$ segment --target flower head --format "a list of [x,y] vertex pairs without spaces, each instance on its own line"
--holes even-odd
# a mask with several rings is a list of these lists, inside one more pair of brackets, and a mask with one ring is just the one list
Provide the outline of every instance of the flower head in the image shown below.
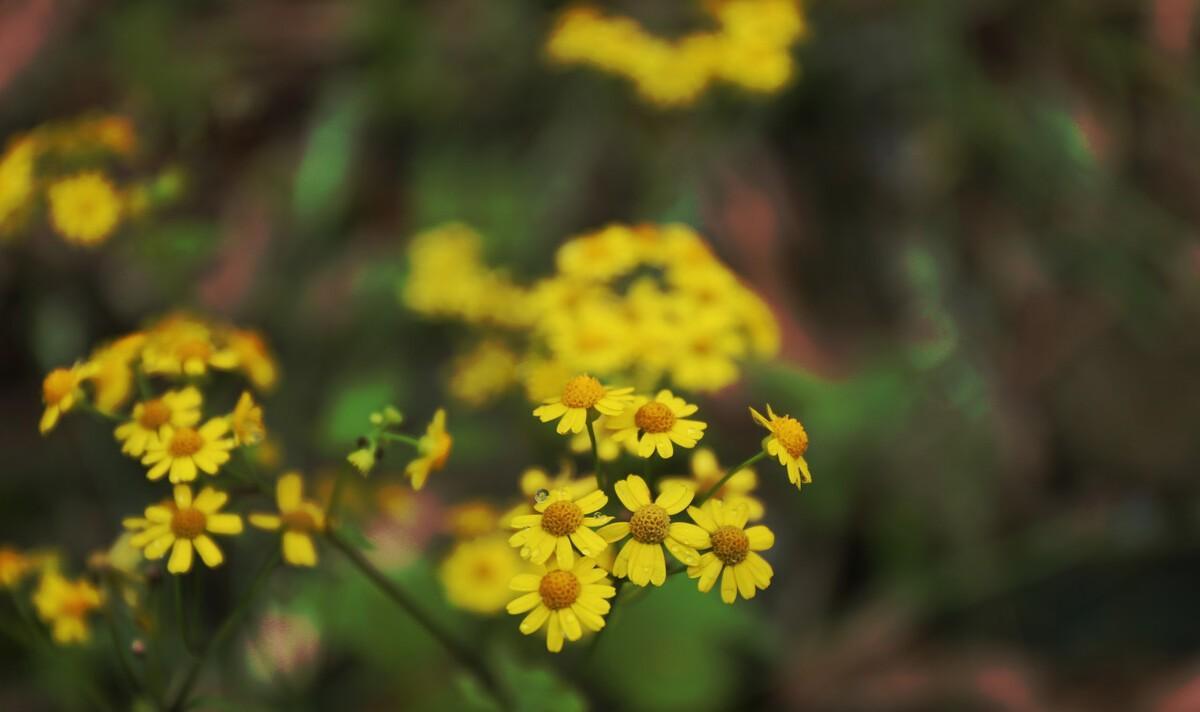
[[663,546],[682,563],[690,566],[700,563],[700,555],[696,549],[708,546],[708,535],[695,524],[671,521],[671,516],[686,510],[695,493],[686,487],[677,484],[665,486],[656,500],[651,500],[649,488],[639,475],[631,475],[615,484],[616,495],[633,514],[629,522],[617,522],[607,525],[598,532],[607,541],[613,542],[631,536],[617,555],[612,568],[613,575],[618,578],[628,577],[636,585],[662,585],[667,577]]
[[121,197],[107,177],[97,171],[81,173],[55,181],[47,190],[51,222],[55,230],[70,242],[81,245],[90,246],[101,243],[110,236],[117,226],[121,217]]
[[233,411],[229,416],[229,422],[237,445],[256,445],[264,438],[266,433],[263,421],[263,413],[261,405],[257,404],[248,391],[243,391]]
[[169,572],[177,574],[187,573],[193,566],[193,548],[207,567],[214,568],[223,563],[223,554],[209,534],[232,535],[240,534],[244,528],[240,515],[220,512],[229,498],[226,493],[207,487],[203,489],[193,498],[192,488],[184,483],[174,486],[172,501],[168,504],[151,505],[145,509],[144,518],[126,520],[125,524],[128,528],[141,529],[129,540],[132,545],[143,550],[143,555],[150,560],[161,559],[170,549],[171,553],[167,568]]
[[420,490],[431,472],[441,470],[445,465],[451,450],[453,439],[446,431],[445,426],[446,414],[444,409],[438,409],[419,442],[417,458],[409,462],[405,471],[410,478],[414,490]]
[[778,459],[787,469],[789,480],[799,488],[804,484],[811,483],[811,475],[804,455],[808,448],[809,442],[807,432],[801,423],[793,417],[776,415],[768,403],[767,410],[769,416],[765,417],[751,407],[750,409],[753,419],[772,433],[763,439],[763,448],[767,454]]
[[564,638],[574,641],[581,639],[583,628],[597,632],[605,626],[604,617],[611,607],[607,599],[614,597],[616,592],[609,582],[604,571],[588,558],[582,558],[569,568],[560,568],[553,562],[541,574],[521,574],[512,579],[511,588],[524,594],[508,603],[506,610],[511,614],[517,615],[529,612],[518,628],[524,635],[530,635],[547,625],[547,649],[551,652],[561,652]]
[[45,407],[39,426],[39,430],[43,435],[54,428],[62,414],[71,410],[84,395],[81,387],[82,381],[94,372],[95,366],[88,364],[77,364],[69,368],[55,368],[43,379],[43,400]]
[[602,490],[594,490],[578,498],[573,498],[568,490],[558,489],[548,493],[547,497],[534,505],[535,514],[521,515],[512,518],[510,525],[518,531],[510,537],[509,544],[520,549],[521,556],[537,564],[545,563],[553,554],[560,569],[571,569],[576,558],[574,547],[585,557],[595,557],[608,546],[608,542],[591,529],[611,522],[612,517],[595,514],[607,504],[608,499]]
[[39,617],[51,627],[53,640],[60,645],[85,642],[90,638],[89,614],[102,605],[103,601],[100,591],[84,579],[68,580],[55,570],[47,570],[42,576],[38,587],[33,596],[33,602]]
[[95,371],[88,378],[94,390],[94,404],[98,410],[107,413],[114,413],[125,404],[133,391],[134,375],[131,362],[139,353],[146,337],[140,331],[124,336],[94,351],[89,362]]
[[586,427],[588,412],[593,409],[599,413],[610,416],[620,415],[632,399],[629,395],[633,388],[613,388],[605,386],[595,377],[586,374],[573,377],[564,385],[560,396],[549,398],[532,413],[544,423],[559,419],[556,430],[559,434],[572,433],[579,433]]
[[315,501],[303,499],[303,479],[299,473],[292,472],[281,476],[276,483],[276,498],[279,514],[253,513],[249,515],[250,523],[259,528],[271,531],[282,530],[282,550],[285,561],[294,566],[316,566],[317,554],[312,535],[324,531],[326,524],[325,511]]
[[690,578],[698,578],[698,589],[702,592],[709,592],[719,577],[721,581],[721,598],[726,603],[733,604],[739,594],[746,599],[754,598],[757,590],[767,588],[774,573],[771,567],[757,552],[772,548],[775,536],[766,526],[758,525],[746,528],[747,519],[745,507],[728,506],[716,499],[710,499],[701,508],[691,507],[687,512],[708,536],[711,550],[703,553],[698,564],[689,567],[687,573]]
[[177,391],[168,391],[160,396],[139,402],[134,405],[130,419],[116,428],[114,432],[116,439],[122,443],[122,452],[135,457],[141,457],[151,445],[158,447],[167,428],[190,428],[198,423],[201,417],[200,409],[202,398],[200,391],[193,386]]
[[481,614],[492,614],[500,611],[511,598],[510,583],[515,576],[530,570],[531,566],[520,558],[514,549],[508,545],[503,537],[484,537],[457,543],[438,569],[439,577],[450,603],[462,609]]
[[688,448],[694,447],[703,436],[707,423],[685,418],[699,409],[664,389],[660,391],[653,400],[646,397],[637,397],[623,413],[608,420],[607,427],[614,431],[612,439],[619,442],[631,440],[637,442],[637,454],[642,457],[650,457],[655,451],[664,459],[672,457],[674,453],[673,443]]
[[229,451],[235,446],[235,440],[225,437],[229,430],[229,422],[224,418],[213,418],[198,429],[188,426],[176,428],[168,424],[161,427],[157,441],[148,444],[141,463],[151,466],[147,473],[149,480],[157,480],[169,472],[169,479],[173,484],[195,480],[198,470],[214,476],[219,469],[230,457]]
[[163,319],[151,329],[143,354],[143,367],[147,373],[174,376],[202,376],[210,369],[231,370],[239,365],[238,353],[231,348],[218,342],[213,331],[208,324],[188,315],[174,314]]

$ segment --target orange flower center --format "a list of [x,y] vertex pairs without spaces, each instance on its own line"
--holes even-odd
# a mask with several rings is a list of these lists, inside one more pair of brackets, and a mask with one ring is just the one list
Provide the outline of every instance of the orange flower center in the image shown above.
[[801,457],[808,448],[808,436],[802,424],[793,417],[784,417],[777,420],[772,426],[777,439],[792,457]]
[[138,419],[139,424],[144,428],[150,430],[156,430],[170,420],[172,413],[170,407],[161,399],[152,399],[141,404],[141,413]]
[[581,592],[582,587],[577,577],[571,571],[557,570],[548,573],[543,577],[539,586],[539,594],[545,606],[553,610],[557,610],[569,607],[577,600]]
[[175,432],[168,446],[169,453],[174,457],[179,458],[192,456],[201,449],[204,444],[203,438],[195,429],[184,427]]
[[583,523],[583,513],[579,506],[573,502],[565,500],[560,500],[549,505],[543,513],[542,528],[547,532],[555,536],[565,536],[571,534]]
[[83,618],[94,606],[91,600],[87,597],[77,592],[73,592],[65,597],[61,605],[61,612],[65,617],[74,618]]
[[45,402],[50,405],[55,405],[72,392],[76,386],[76,381],[71,371],[64,368],[57,368],[50,372],[43,381],[43,397]]
[[662,433],[669,432],[676,422],[676,417],[673,411],[665,404],[655,401],[646,404],[640,407],[635,414],[635,423],[640,430],[649,433]]
[[308,532],[314,531],[318,528],[316,521],[310,513],[301,509],[298,509],[281,515],[281,520],[284,528],[295,531]]
[[173,514],[170,525],[171,530],[177,537],[185,539],[193,539],[201,535],[206,530],[206,517],[204,513],[195,509],[190,508],[178,510]]
[[711,534],[712,551],[724,564],[732,566],[740,563],[746,558],[749,551],[749,539],[743,530],[737,527],[727,525],[719,528]]
[[197,338],[186,341],[179,344],[176,349],[177,356],[184,362],[194,359],[198,359],[206,362],[212,353],[212,347],[206,340]]
[[637,541],[647,544],[660,544],[667,536],[669,530],[670,520],[669,516],[663,508],[653,503],[642,507],[633,513],[630,522],[630,532]]
[[603,386],[596,378],[586,375],[580,375],[574,377],[566,383],[563,389],[561,398],[564,405],[570,408],[592,408],[604,395],[605,391]]

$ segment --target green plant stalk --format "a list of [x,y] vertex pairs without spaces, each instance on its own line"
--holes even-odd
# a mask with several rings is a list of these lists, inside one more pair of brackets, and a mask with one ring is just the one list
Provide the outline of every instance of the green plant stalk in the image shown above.
[[420,440],[411,436],[397,433],[381,432],[379,435],[380,439],[387,441],[399,442],[407,444],[415,448],[420,449]]
[[185,613],[183,598],[183,575],[171,575],[177,622],[181,639],[188,653],[193,656],[197,656],[200,651],[190,633],[188,623],[188,617]]
[[752,465],[768,455],[765,450],[760,450],[754,455],[748,458],[741,463],[734,467],[729,469],[725,475],[715,484],[704,493],[693,501],[691,506],[700,507],[721,489],[734,475]]

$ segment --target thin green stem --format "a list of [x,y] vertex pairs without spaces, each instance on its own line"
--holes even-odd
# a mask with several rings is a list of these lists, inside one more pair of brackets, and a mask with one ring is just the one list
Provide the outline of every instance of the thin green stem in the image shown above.
[[114,610],[114,602],[119,594],[117,587],[109,580],[109,600],[104,607],[105,615],[108,625],[110,637],[113,648],[113,654],[117,658],[119,666],[132,694],[136,695],[142,690],[142,685],[127,657],[127,648],[121,643],[116,616]]
[[595,419],[588,423],[587,429],[594,461],[595,472],[600,489],[607,493],[609,485],[607,475],[602,465],[598,449],[598,440],[595,431]]
[[331,528],[337,518],[342,494],[344,489],[346,471],[345,467],[340,467],[337,471],[326,509],[326,518]]
[[371,563],[361,552],[332,529],[327,529],[325,538],[370,581],[417,622],[434,638],[469,672],[493,695],[502,708],[506,707],[506,698],[496,678],[481,658],[459,641],[426,613],[404,590]]
[[191,636],[183,600],[183,575],[171,575],[177,622],[181,639],[188,653],[193,656],[199,655],[200,649]]
[[133,370],[140,397],[143,401],[150,400],[153,395],[147,376],[140,366],[135,366]]
[[419,439],[405,434],[385,432],[381,432],[378,437],[381,439],[387,441],[399,442],[407,444],[415,448],[419,449],[421,445]]
[[721,489],[734,475],[752,465],[759,460],[765,457],[767,453],[762,449],[754,455],[748,458],[737,466],[730,468],[727,472],[720,480],[692,502],[692,506],[696,507],[700,507]]
[[180,712],[187,708],[191,692],[199,678],[199,674],[210,655],[232,632],[236,625],[247,611],[260,590],[267,580],[269,574],[279,562],[279,552],[273,548],[271,554],[267,557],[247,590],[233,611],[227,616],[211,639],[205,644],[198,656],[193,659],[173,702],[167,708],[168,712]]

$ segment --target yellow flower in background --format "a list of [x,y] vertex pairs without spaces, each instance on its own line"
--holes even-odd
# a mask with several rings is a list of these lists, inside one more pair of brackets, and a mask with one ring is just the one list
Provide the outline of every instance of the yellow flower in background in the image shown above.
[[490,503],[485,500],[473,500],[452,506],[446,513],[447,528],[455,537],[461,540],[467,540],[481,537],[494,533],[499,529],[501,513]]
[[612,440],[619,442],[633,441],[637,443],[637,454],[641,457],[649,457],[657,451],[658,455],[666,460],[674,455],[674,444],[687,448],[693,448],[703,436],[707,424],[701,421],[686,418],[699,410],[696,405],[689,403],[665,389],[658,392],[653,400],[643,396],[638,397],[619,415],[611,417],[605,426],[613,431]]
[[155,505],[146,508],[144,519],[127,520],[128,525],[135,528],[140,524],[145,525],[130,540],[132,545],[142,550],[145,557],[151,560],[162,559],[170,549],[171,553],[166,570],[175,574],[187,573],[193,566],[193,549],[207,567],[214,568],[223,563],[223,554],[209,534],[236,535],[244,531],[240,515],[220,512],[229,498],[226,493],[207,487],[203,489],[193,498],[192,488],[185,484],[176,484],[173,490],[173,506]]
[[476,408],[486,405],[501,395],[517,381],[518,356],[502,342],[495,340],[485,340],[474,349],[455,360],[449,386],[449,390],[454,397]]
[[521,557],[537,564],[545,563],[553,554],[560,568],[569,569],[575,564],[575,547],[585,557],[596,557],[608,546],[608,542],[591,529],[611,522],[612,516],[594,515],[607,504],[608,499],[602,490],[595,490],[575,499],[567,490],[560,489],[550,492],[545,498],[534,505],[535,514],[514,516],[509,525],[518,531],[509,538],[509,544],[520,549]]
[[430,473],[443,469],[450,454],[453,440],[445,428],[446,414],[444,409],[438,409],[423,435],[419,440],[417,458],[409,462],[405,469],[405,473],[409,477],[414,490],[422,489]]
[[574,376],[575,372],[560,360],[541,358],[526,358],[519,364],[518,372],[528,400],[534,403],[540,403],[545,400],[554,397],[560,393],[564,384]]
[[181,390],[164,392],[161,396],[134,404],[130,420],[118,426],[114,432],[116,439],[122,443],[122,452],[135,457],[141,457],[151,445],[158,446],[168,427],[177,429],[190,428],[198,423],[201,417],[202,394],[193,386]]
[[0,551],[0,587],[12,589],[30,572],[34,565],[33,559],[17,549],[10,546],[1,546]]
[[458,608],[480,614],[493,614],[499,612],[511,598],[510,584],[515,576],[530,570],[531,566],[521,559],[502,537],[485,537],[457,543],[438,569],[438,575],[449,602]]
[[87,642],[90,637],[89,614],[101,606],[103,601],[100,591],[86,580],[68,580],[56,571],[49,570],[43,573],[38,587],[33,595],[33,602],[39,617],[51,627],[53,641],[61,645]]
[[[749,521],[756,521],[762,518],[765,512],[763,503],[751,494],[757,487],[757,474],[753,468],[743,468],[732,476],[713,496],[723,501],[726,506],[740,506],[746,508]],[[707,492],[720,481],[727,471],[720,465],[714,453],[709,448],[698,448],[691,457],[692,477],[665,477],[660,482],[660,486],[679,485],[687,487],[697,494]]]
[[94,390],[94,404],[98,410],[107,413],[114,413],[127,402],[133,392],[134,374],[131,363],[138,354],[145,339],[144,333],[133,333],[120,338],[94,351],[89,363],[95,371],[88,379]]
[[613,388],[602,385],[599,380],[589,375],[578,375],[565,383],[560,396],[546,399],[543,405],[534,410],[533,414],[544,423],[559,419],[556,431],[560,434],[581,432],[586,426],[588,412],[593,409],[601,414],[612,416],[619,415],[631,400],[632,388]]
[[233,353],[239,367],[254,386],[261,391],[272,389],[278,380],[278,367],[263,338],[259,333],[251,330],[229,329],[225,335],[227,349]]
[[790,482],[800,488],[804,484],[812,483],[811,476],[808,465],[804,457],[809,445],[808,435],[802,424],[793,417],[776,415],[768,403],[767,408],[768,417],[763,417],[757,410],[749,408],[754,420],[772,433],[763,439],[763,449],[769,455],[778,459],[779,463],[786,467]]
[[146,475],[151,480],[156,480],[169,473],[169,478],[172,483],[188,482],[196,479],[198,469],[213,476],[230,457],[229,451],[235,446],[234,440],[225,437],[229,431],[229,421],[224,418],[213,418],[198,429],[191,427],[174,427],[168,423],[160,428],[158,441],[148,442],[142,464],[151,466]]
[[313,535],[324,531],[326,524],[325,511],[315,501],[303,499],[303,479],[299,473],[292,472],[281,476],[276,483],[276,501],[279,514],[251,513],[248,518],[251,524],[264,530],[275,531],[282,529],[282,552],[285,561],[291,565],[311,567],[317,564],[317,555]]
[[39,431],[44,435],[54,428],[63,413],[69,412],[84,396],[81,386],[83,380],[94,373],[96,366],[88,364],[77,364],[69,368],[55,368],[43,379],[43,401],[45,408],[39,424]]
[[0,159],[0,235],[16,227],[17,220],[29,205],[34,195],[34,165],[36,154],[34,142],[27,138],[21,138],[11,143]]
[[229,423],[237,445],[246,446],[255,445],[262,441],[266,433],[263,421],[263,414],[262,407],[255,402],[251,394],[247,391],[243,391],[233,411],[229,416]]
[[616,595],[615,588],[610,585],[604,570],[597,567],[590,558],[582,558],[571,567],[562,568],[552,563],[542,574],[519,574],[512,579],[511,589],[524,594],[508,603],[506,610],[513,615],[528,613],[518,627],[527,636],[547,626],[547,649],[551,652],[560,652],[565,638],[572,641],[580,640],[584,629],[597,632],[605,626],[604,616],[611,610],[608,600]]
[[115,187],[101,172],[88,171],[55,181],[46,189],[52,227],[66,240],[76,244],[88,246],[99,244],[108,238],[117,227],[121,217],[122,200]]
[[687,509],[693,498],[693,492],[684,486],[670,485],[663,488],[658,498],[652,501],[649,489],[643,478],[637,475],[631,475],[615,484],[615,491],[624,506],[633,513],[629,522],[617,522],[607,525],[598,532],[606,541],[615,542],[627,536],[631,537],[620,550],[613,564],[612,573],[618,578],[628,577],[630,581],[639,586],[662,585],[666,578],[666,567],[663,546],[681,563],[691,566],[699,564],[701,557],[696,548],[708,547],[709,538],[705,531],[694,524],[683,522],[672,522],[670,517]]
[[698,578],[698,590],[708,592],[720,577],[721,584],[721,599],[728,604],[734,603],[739,593],[743,599],[754,598],[757,590],[768,588],[773,574],[771,566],[757,553],[772,548],[775,536],[766,526],[758,525],[746,528],[747,516],[744,507],[726,506],[717,499],[709,499],[701,508],[691,507],[688,511],[693,520],[708,534],[712,550],[704,553],[697,565],[688,567],[689,578]]
[[239,365],[237,353],[228,347],[217,343],[212,329],[204,322],[186,315],[176,314],[164,318],[148,332],[148,339],[142,354],[143,367],[147,373],[177,376],[201,376],[207,373],[209,368],[231,370]]
[[683,325],[677,335],[679,352],[671,368],[671,378],[679,386],[688,390],[715,391],[734,383],[739,377],[738,361],[746,354],[746,345],[744,337],[731,327],[726,315],[710,312],[699,312],[696,317]]
[[632,230],[626,225],[613,224],[593,233],[576,236],[564,243],[556,252],[556,262],[560,274],[576,279],[607,281],[623,275],[637,266],[639,257],[637,246]]

